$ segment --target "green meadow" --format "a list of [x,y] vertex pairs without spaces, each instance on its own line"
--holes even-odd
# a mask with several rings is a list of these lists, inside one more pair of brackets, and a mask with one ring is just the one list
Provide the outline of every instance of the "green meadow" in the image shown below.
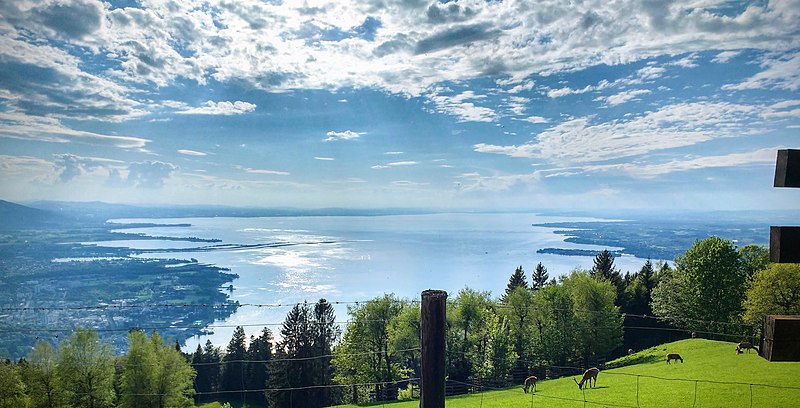
[[[653,347],[608,363],[609,368],[599,373],[596,387],[579,390],[572,377],[540,381],[534,394],[524,394],[521,386],[448,398],[445,405],[450,408],[572,407],[595,406],[622,407],[796,407],[800,406],[800,362],[769,362],[753,352],[736,355],[735,343],[698,339],[689,339]],[[370,406],[388,406],[392,408],[419,408],[419,400],[392,403],[377,403]],[[666,353],[679,353],[685,362],[666,364]],[[356,407],[354,404],[339,407]]]

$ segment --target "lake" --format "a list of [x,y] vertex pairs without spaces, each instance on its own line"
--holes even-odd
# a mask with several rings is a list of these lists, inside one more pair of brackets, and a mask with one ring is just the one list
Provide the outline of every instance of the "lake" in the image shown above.
[[[364,301],[391,292],[401,298],[417,300],[422,291],[428,289],[446,289],[452,298],[464,287],[491,292],[494,297],[500,297],[516,267],[522,265],[528,278],[539,261],[547,268],[551,278],[567,273],[577,267],[591,269],[594,257],[536,254],[537,249],[548,247],[597,250],[620,248],[564,243],[566,236],[554,233],[554,228],[536,227],[531,224],[570,221],[598,221],[592,218],[547,216],[528,213],[445,213],[418,215],[267,217],[241,218],[116,219],[114,223],[190,224],[190,226],[165,226],[117,230],[118,232],[139,233],[154,237],[191,237],[222,240],[216,243],[135,239],[95,243],[101,245],[153,250],[172,249],[168,252],[148,252],[140,257],[190,259],[227,268],[241,277],[232,282],[231,298],[241,303],[279,305],[259,307],[244,306],[227,319],[214,324],[213,334],[188,341],[184,349],[191,351],[208,337],[215,345],[227,345],[235,325],[243,325],[248,336],[260,332],[262,326],[269,326],[276,335],[291,305],[305,301],[313,303],[322,298],[337,303],[337,321],[347,321],[346,306],[348,302]],[[646,260],[624,255],[615,259],[615,264],[622,272],[639,270]],[[209,251],[196,249],[208,245],[225,245],[224,249]]]

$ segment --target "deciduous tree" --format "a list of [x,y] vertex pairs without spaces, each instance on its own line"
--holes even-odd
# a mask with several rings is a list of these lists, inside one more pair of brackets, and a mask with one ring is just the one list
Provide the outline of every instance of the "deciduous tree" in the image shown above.
[[26,393],[26,388],[19,371],[19,367],[15,364],[9,361],[0,361],[0,407],[28,407],[29,399]]
[[757,272],[767,267],[770,263],[769,256],[769,250],[765,247],[753,244],[749,244],[739,248],[738,251],[748,278],[752,277]]
[[112,360],[112,353],[109,345],[101,342],[95,331],[79,330],[60,345],[57,369],[58,377],[67,393],[68,404],[73,407],[92,408],[112,407],[115,395],[113,385],[115,369]]
[[492,304],[489,292],[480,292],[469,288],[465,288],[460,290],[451,303],[451,311],[447,314],[451,324],[450,334],[448,338],[448,349],[459,353],[449,355],[448,361],[449,365],[448,372],[449,377],[454,380],[464,382],[474,373],[476,365],[480,365],[482,360],[488,357],[484,354],[486,348],[487,324]]
[[747,290],[744,305],[745,312],[744,317],[745,321],[752,324],[761,324],[763,317],[770,314],[785,315],[800,315],[800,264],[782,264],[772,263],[765,268],[755,273]]
[[24,371],[24,378],[28,389],[28,393],[31,397],[32,406],[38,408],[49,408],[62,407],[64,404],[64,392],[57,380],[56,369],[58,361],[58,357],[55,349],[47,341],[41,340],[34,347],[27,359],[29,369]]
[[716,237],[712,237],[696,241],[692,247],[675,260],[675,270],[660,276],[658,284],[652,294],[652,307],[655,314],[668,319],[679,325],[696,331],[729,332],[731,327],[729,324],[739,322],[741,314],[747,276],[737,251],[732,242]]
[[[389,341],[391,322],[399,316],[404,308],[404,304],[392,294],[387,294],[364,303],[348,307],[348,312],[351,317],[351,321],[346,328],[342,342],[337,350],[341,353],[368,353],[335,358],[334,363],[338,373],[338,378],[343,382],[355,383],[359,382],[380,383],[396,381],[405,376],[406,372],[397,359],[401,357],[389,349]],[[387,387],[383,384],[377,384],[372,388],[378,399],[392,398],[392,394],[384,391]]]
[[155,331],[149,340],[145,333],[140,331],[130,331],[129,336],[129,351],[125,359],[120,384],[121,393],[120,406],[124,408],[130,407],[142,408],[189,407],[193,406],[192,396],[194,392],[193,383],[195,373],[181,353],[169,345],[165,345],[162,337]]
[[570,296],[577,333],[576,342],[580,351],[580,356],[586,364],[597,357],[606,356],[622,343],[623,327],[623,319],[614,303],[616,296],[615,289],[611,282],[591,278],[588,272],[580,271],[574,271],[561,281]]

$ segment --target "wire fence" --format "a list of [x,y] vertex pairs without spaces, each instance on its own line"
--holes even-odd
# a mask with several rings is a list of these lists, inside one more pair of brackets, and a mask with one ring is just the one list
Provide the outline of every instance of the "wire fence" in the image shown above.
[[[246,308],[290,308],[306,305],[313,305],[313,303],[301,302],[299,303],[245,303],[211,304],[167,303],[159,304],[107,304],[72,306],[0,306],[0,312],[44,312],[67,311],[97,311],[135,309],[202,309],[206,308],[217,309]],[[642,315],[616,311],[566,308],[547,308],[546,312],[566,312],[576,314],[585,313],[605,316],[628,317],[654,321],[664,323],[678,320],[719,327],[737,327],[753,330],[760,326],[739,322],[728,322],[694,319],[682,317]],[[268,322],[266,323],[220,324],[193,324],[147,325],[123,328],[112,328],[96,327],[92,330],[114,332],[127,331],[132,328],[150,330],[175,329],[232,328],[237,326],[248,327],[258,327],[279,326],[283,323]],[[701,331],[675,327],[667,328],[657,328],[649,326],[626,326],[631,329],[652,330],[668,330],[702,334],[727,336],[732,335],[741,336],[741,333],[732,334],[725,332]],[[75,327],[53,327],[33,328],[29,327],[9,328],[0,329],[0,333],[9,332],[23,333],[28,332],[41,332],[74,331]],[[374,300],[355,300],[353,301],[325,301],[331,305],[349,305],[356,306],[368,304]],[[502,309],[512,309],[509,305],[498,302],[485,305],[491,308]],[[407,306],[420,304],[420,300],[398,300],[394,302]],[[340,325],[347,325],[352,320],[334,322]],[[535,311],[540,310],[533,306],[528,305],[526,310]],[[457,307],[460,303],[450,300],[449,305]],[[450,323],[456,324],[464,321],[449,319]],[[4,316],[0,316],[0,323],[2,323]]]

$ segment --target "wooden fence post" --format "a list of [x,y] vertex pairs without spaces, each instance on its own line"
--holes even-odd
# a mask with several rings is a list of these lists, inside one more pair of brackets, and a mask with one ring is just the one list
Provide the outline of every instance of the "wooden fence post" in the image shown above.
[[421,382],[420,408],[445,408],[445,360],[446,344],[445,340],[446,324],[446,306],[447,292],[440,290],[425,290],[421,295]]

